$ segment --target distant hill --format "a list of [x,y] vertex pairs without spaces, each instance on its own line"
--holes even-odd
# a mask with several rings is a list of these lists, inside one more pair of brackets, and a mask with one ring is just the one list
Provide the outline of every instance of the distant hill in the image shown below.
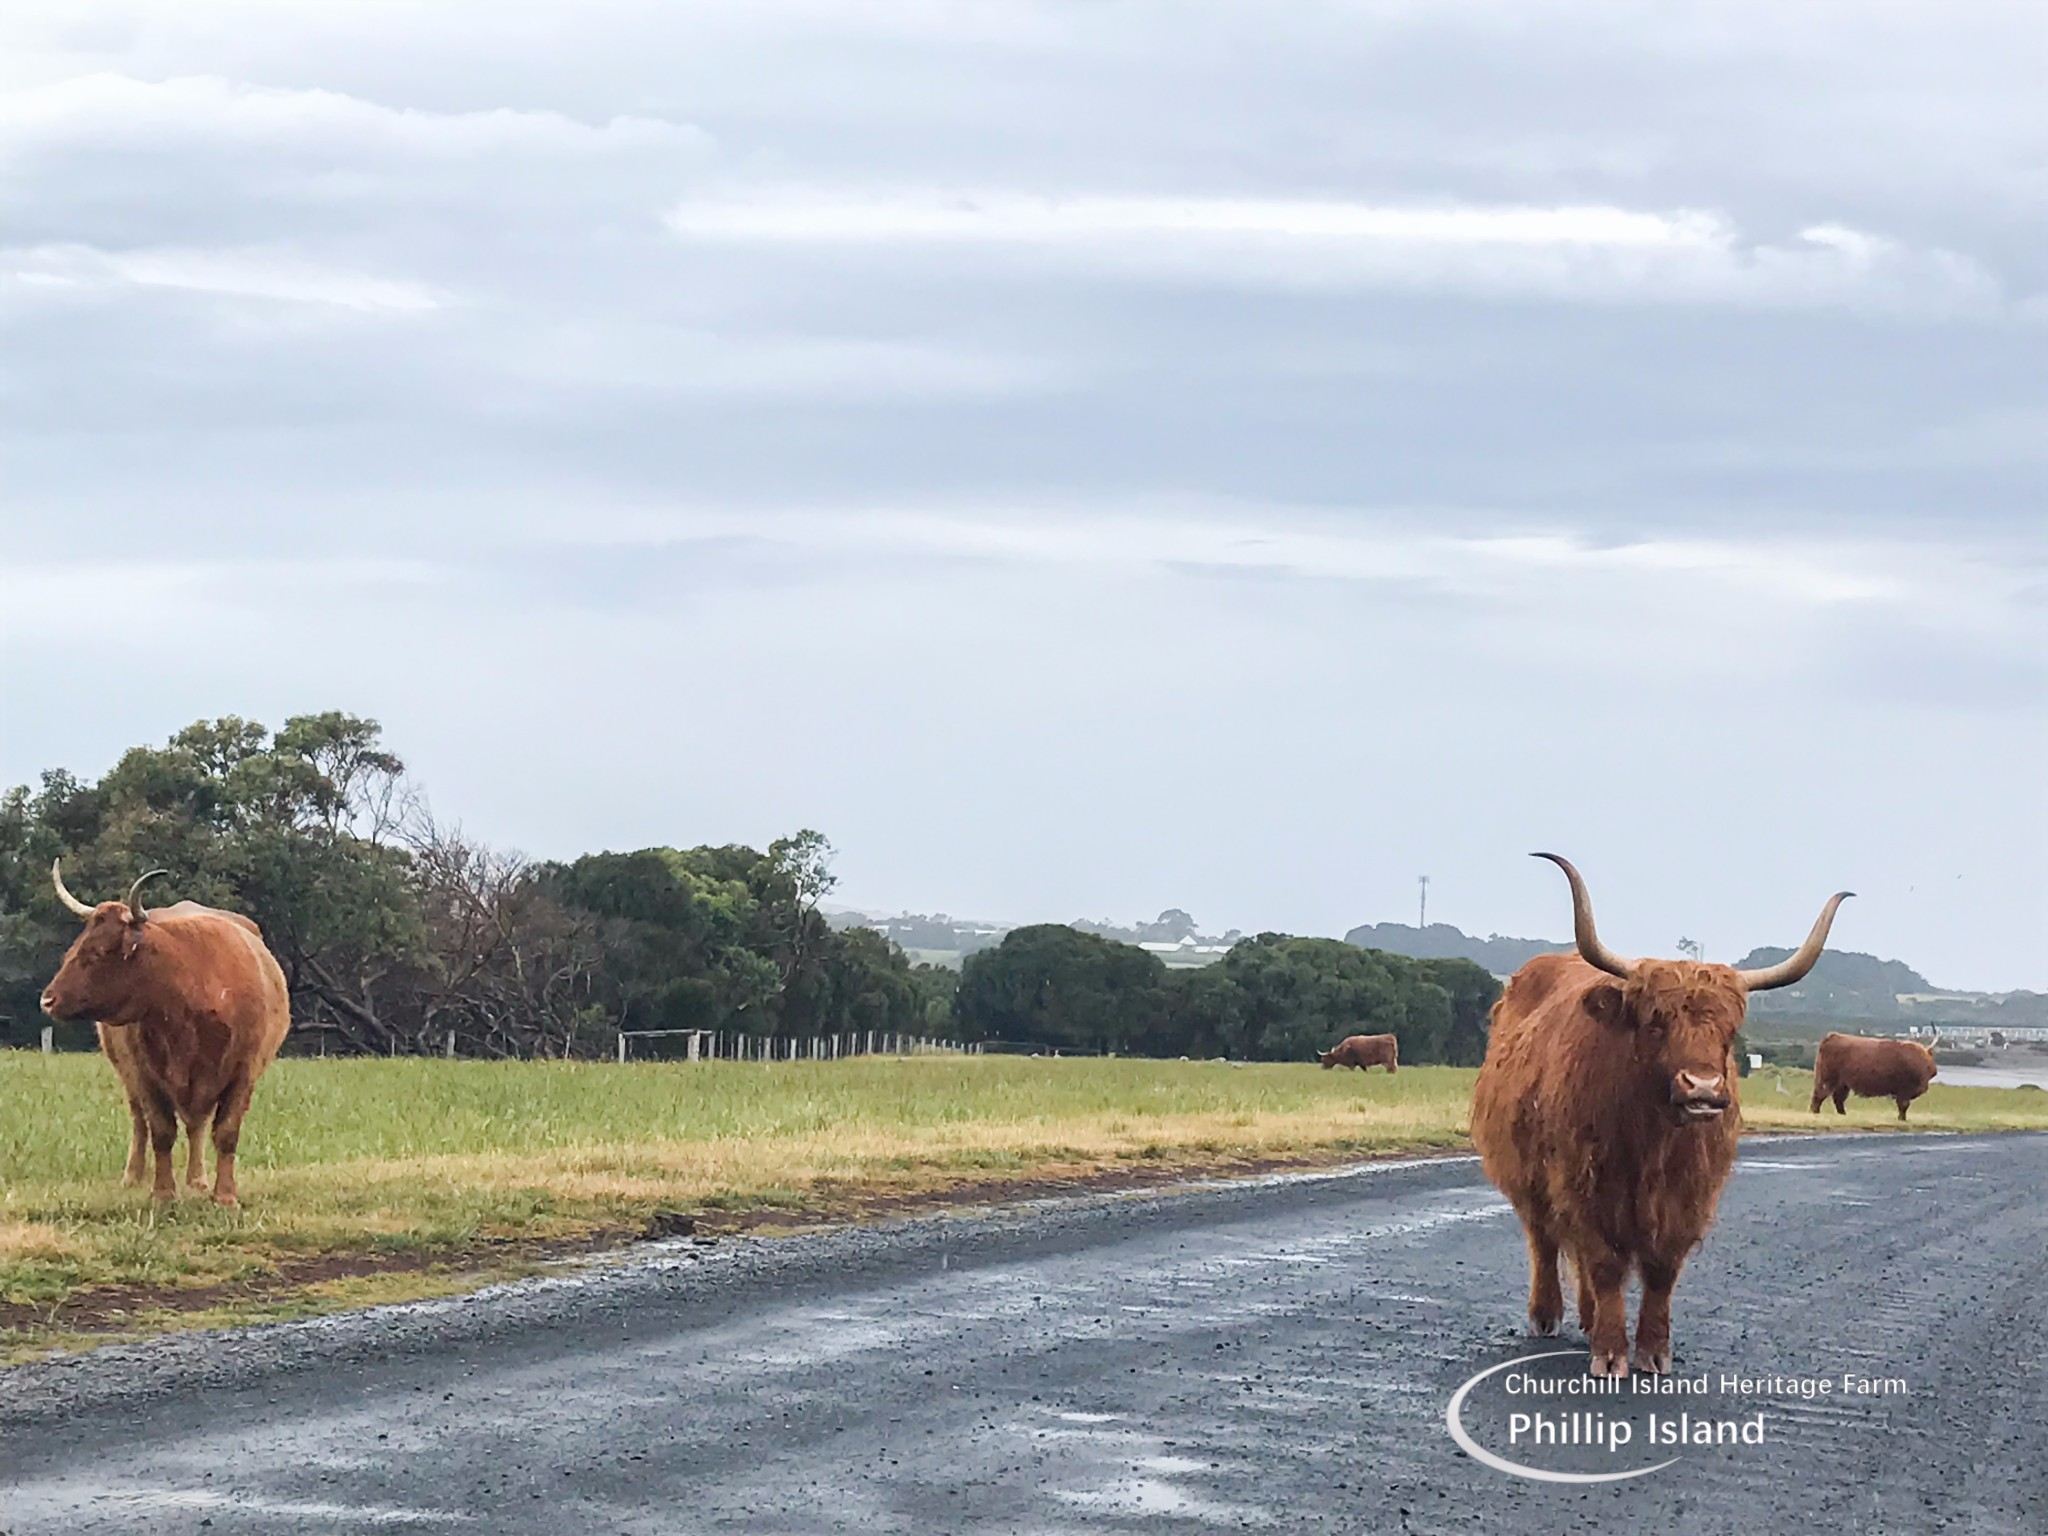
[[[2048,998],[2031,993],[1990,994],[1938,989],[1909,964],[1858,952],[1828,949],[1800,985],[1755,995],[1750,1008],[1757,1017],[1835,1019],[1877,1022],[1967,1023],[1993,1027],[2048,1024]],[[1348,943],[1420,958],[1462,958],[1472,960],[1498,976],[1508,976],[1537,954],[1571,950],[1572,943],[1490,935],[1482,940],[1441,922],[1422,928],[1395,922],[1359,926],[1344,934]],[[1760,946],[1734,963],[1741,969],[1759,969],[1788,958],[1791,949]]]
[[[998,921],[961,919],[944,914],[877,914],[835,905],[821,907],[834,930],[865,926],[883,933],[916,958],[957,968],[966,956],[997,945],[1015,925]],[[1218,959],[1244,935],[1233,929],[1215,938],[1200,934],[1192,917],[1178,909],[1169,909],[1152,922],[1123,926],[1107,921],[1077,920],[1067,925],[1080,931],[1157,951],[1168,966],[1203,965]]]
[[956,966],[964,956],[999,943],[1011,925],[980,920],[958,919],[942,913],[928,915],[905,913],[889,916],[834,906],[823,908],[828,923],[836,930],[865,926],[883,933],[916,958],[935,960]]
[[[2025,991],[1995,994],[1938,988],[1906,963],[1851,951],[1826,950],[1810,974],[1797,986],[1755,995],[1750,1007],[1758,1017],[1818,1017],[2002,1027],[2041,1027],[2048,1024],[2048,996]],[[1787,948],[1759,947],[1735,963],[1742,969],[1753,969],[1777,963],[1792,952]]]
[[[1899,1001],[1901,996],[1927,996],[1937,991],[1925,977],[1903,962],[1883,959],[1862,952],[1825,950],[1810,975],[1794,987],[1756,994],[1750,1006],[1757,1015],[1823,1014],[1827,1016],[1894,1019],[1906,1016]],[[1790,947],[1758,947],[1734,963],[1740,969],[1757,969],[1776,964],[1792,954]]]
[[1240,930],[1232,929],[1221,935],[1202,935],[1194,918],[1182,909],[1167,909],[1154,922],[1123,926],[1108,920],[1076,919],[1068,925],[1080,931],[1129,944],[1169,944],[1186,943],[1227,948],[1244,936]]
[[[1861,1020],[1876,1023],[1966,1023],[1992,1027],[2048,1025],[2048,996],[2025,992],[1994,994],[1938,989],[1909,964],[1859,952],[1828,949],[1799,986],[1755,995],[1751,1011],[1760,1018]],[[1416,958],[1470,960],[1498,977],[1508,977],[1535,955],[1571,950],[1572,942],[1491,935],[1481,939],[1443,922],[1421,928],[1395,921],[1354,927],[1343,936],[1350,944]],[[955,966],[967,955],[999,943],[1013,925],[1004,922],[907,913],[890,916],[828,906],[827,918],[835,929],[862,925],[880,930],[918,958]],[[1104,937],[1157,949],[1176,942],[1200,948],[1165,957],[1168,963],[1204,963],[1242,936],[1235,930],[1211,939],[1201,935],[1193,918],[1181,909],[1169,909],[1152,922],[1127,925],[1080,919],[1069,926]],[[1734,964],[1752,970],[1779,962],[1791,953],[1786,948],[1757,947]]]
[[1453,925],[1438,923],[1422,928],[1393,921],[1359,926],[1343,936],[1351,944],[1417,958],[1460,958],[1475,962],[1497,976],[1509,976],[1537,954],[1569,950],[1574,946],[1568,941],[1549,941],[1494,935],[1482,939],[1468,935]]

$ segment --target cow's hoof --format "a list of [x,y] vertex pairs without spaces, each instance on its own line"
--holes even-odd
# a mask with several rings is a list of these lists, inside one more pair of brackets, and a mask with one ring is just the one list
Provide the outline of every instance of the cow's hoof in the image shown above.
[[1654,1350],[1646,1350],[1639,1346],[1634,1355],[1634,1367],[1637,1372],[1656,1375],[1670,1375],[1672,1368],[1672,1357],[1668,1346]]
[[238,1201],[234,1193],[218,1193],[213,1196],[213,1203],[223,1208],[232,1209],[238,1208]]
[[1590,1372],[1594,1377],[1625,1377],[1630,1373],[1627,1355],[1623,1351],[1603,1352],[1595,1349],[1591,1357]]

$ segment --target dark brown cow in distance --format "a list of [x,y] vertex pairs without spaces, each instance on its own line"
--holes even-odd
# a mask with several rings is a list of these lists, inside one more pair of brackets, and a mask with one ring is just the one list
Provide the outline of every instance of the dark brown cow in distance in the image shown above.
[[1559,865],[1571,886],[1578,953],[1538,955],[1519,970],[1494,1008],[1487,1054],[1474,1090],[1470,1130],[1488,1176],[1508,1198],[1524,1224],[1531,1264],[1529,1319],[1538,1336],[1556,1335],[1564,1313],[1557,1261],[1568,1258],[1576,1277],[1579,1322],[1589,1339],[1594,1376],[1629,1373],[1625,1286],[1632,1270],[1641,1276],[1642,1298],[1635,1338],[1635,1368],[1662,1375],[1671,1369],[1670,1300],[1681,1266],[1708,1229],[1735,1155],[1740,1119],[1732,1045],[1752,992],[1794,984],[1813,968],[1845,892],[1829,898],[1801,949],[1779,965],[1751,972],[1704,962],[1621,958],[1600,943],[1585,885],[1568,860],[1539,853]]
[[1324,1070],[1340,1066],[1367,1069],[1374,1066],[1384,1066],[1391,1075],[1398,1071],[1398,1041],[1394,1034],[1350,1035],[1329,1051],[1320,1053],[1318,1059]]
[[1818,1114],[1824,1101],[1832,1098],[1839,1114],[1845,1114],[1848,1095],[1894,1099],[1901,1122],[1907,1118],[1907,1105],[1925,1093],[1937,1070],[1931,1048],[1917,1041],[1901,1039],[1878,1039],[1832,1032],[1823,1038],[1816,1051],[1811,1111]]
[[[152,1197],[163,1202],[176,1197],[172,1158],[179,1120],[190,1138],[188,1178],[201,1185],[198,1134],[211,1118],[215,1155],[214,1201],[227,1207],[237,1204],[235,1158],[241,1126],[258,1078],[273,1059],[289,1026],[288,990],[280,968],[249,918],[184,901],[152,912],[141,903],[141,886],[161,870],[140,877],[123,900],[88,906],[65,889],[58,864],[51,873],[58,897],[86,923],[40,1000],[45,1013],[60,1021],[96,1020],[110,1061],[124,1084],[138,1136],[145,1129],[155,1155]],[[129,1172],[140,1174],[140,1148],[132,1141]]]

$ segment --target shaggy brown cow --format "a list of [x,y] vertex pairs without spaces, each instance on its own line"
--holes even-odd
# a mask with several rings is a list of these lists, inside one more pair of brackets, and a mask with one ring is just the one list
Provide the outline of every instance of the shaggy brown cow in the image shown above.
[[1845,891],[1830,898],[1802,947],[1780,965],[1752,971],[1690,961],[1621,958],[1599,941],[1585,887],[1573,865],[1557,855],[1539,854],[1561,866],[1571,887],[1578,954],[1538,955],[1519,970],[1494,1008],[1488,1050],[1474,1092],[1470,1130],[1488,1176],[1510,1200],[1524,1224],[1531,1262],[1530,1321],[1538,1336],[1556,1335],[1564,1312],[1557,1260],[1567,1256],[1576,1275],[1579,1321],[1589,1338],[1594,1376],[1629,1373],[1624,1285],[1633,1269],[1642,1279],[1642,1299],[1635,1339],[1635,1365],[1640,1370],[1666,1374],[1671,1367],[1670,1297],[1682,1265],[1707,1230],[1735,1155],[1740,1118],[1732,1046],[1751,992],[1792,985],[1812,969]]
[[1937,1071],[1931,1047],[1916,1041],[1901,1039],[1877,1039],[1832,1032],[1822,1039],[1816,1051],[1811,1111],[1818,1114],[1824,1101],[1832,1098],[1839,1114],[1846,1114],[1846,1099],[1851,1093],[1866,1097],[1890,1097],[1896,1102],[1899,1120],[1906,1120],[1908,1104],[1924,1094]]
[[[141,886],[160,871],[150,871],[133,884],[125,902],[109,901],[92,908],[70,895],[55,863],[51,874],[59,899],[86,924],[40,1001],[53,1020],[98,1020],[104,1047],[129,1096],[131,1115],[155,1152],[153,1197],[161,1202],[175,1198],[172,1155],[180,1119],[190,1139],[188,1178],[201,1186],[198,1132],[211,1118],[215,1151],[214,1201],[227,1207],[237,1204],[235,1157],[241,1125],[258,1078],[272,1060],[289,1026],[288,991],[280,969],[249,919],[186,901],[152,912],[141,903]],[[139,1174],[140,1150],[131,1142],[130,1170]]]
[[[139,1046],[134,1029],[97,1023],[96,1030],[102,1051],[107,1058],[123,1088],[131,1121],[131,1137],[122,1181],[124,1185],[138,1185],[147,1178],[149,1138],[146,1108],[147,1094]],[[187,1121],[185,1125],[187,1140],[187,1184],[196,1190],[205,1189],[201,1140],[205,1126]]]
[[1364,1069],[1383,1065],[1391,1075],[1398,1070],[1398,1038],[1392,1034],[1354,1035],[1346,1038],[1331,1050],[1320,1054],[1318,1059],[1325,1070],[1340,1066]]

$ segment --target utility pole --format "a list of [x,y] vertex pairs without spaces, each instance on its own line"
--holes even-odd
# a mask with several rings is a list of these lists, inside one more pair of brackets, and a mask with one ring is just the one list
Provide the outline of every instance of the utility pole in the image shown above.
[[1425,874],[1418,877],[1419,895],[1418,929],[1426,928],[1427,891],[1431,878]]

